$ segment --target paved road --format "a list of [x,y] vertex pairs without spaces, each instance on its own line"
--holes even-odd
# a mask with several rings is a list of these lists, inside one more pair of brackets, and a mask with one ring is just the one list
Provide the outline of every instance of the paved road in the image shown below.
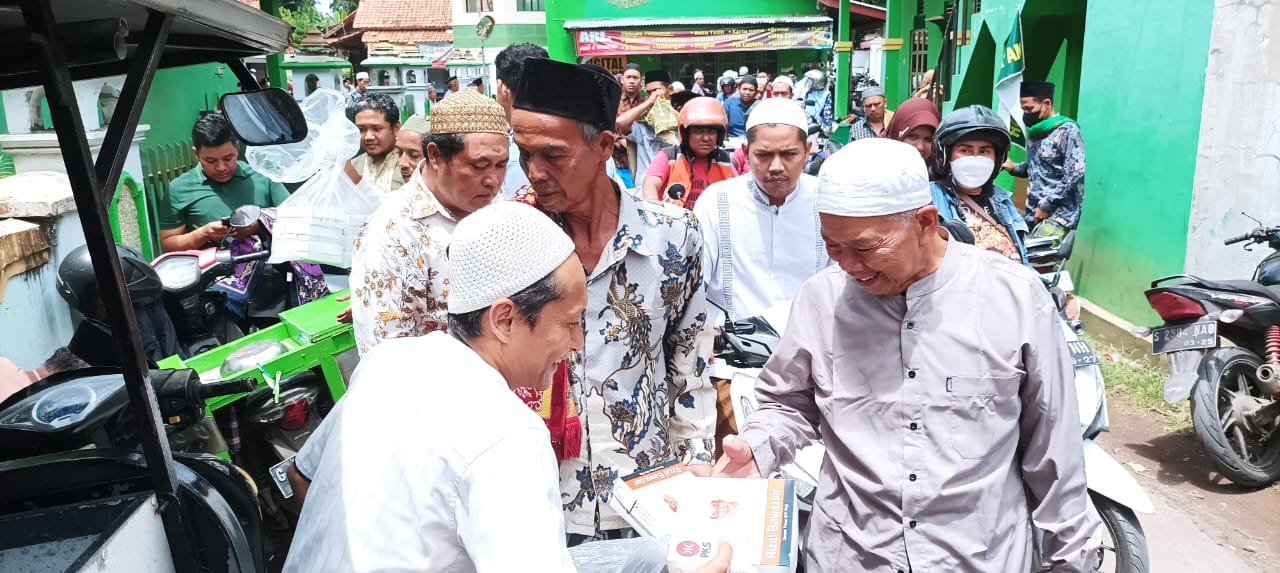
[[1143,471],[1132,471],[1152,499],[1156,514],[1138,515],[1148,538],[1152,573],[1259,573],[1280,571],[1280,491],[1273,488],[1249,491],[1238,488],[1217,474],[1193,437],[1167,434],[1156,422],[1132,410],[1121,400],[1110,398],[1112,432],[1101,437],[1099,443],[1123,463],[1137,465]]

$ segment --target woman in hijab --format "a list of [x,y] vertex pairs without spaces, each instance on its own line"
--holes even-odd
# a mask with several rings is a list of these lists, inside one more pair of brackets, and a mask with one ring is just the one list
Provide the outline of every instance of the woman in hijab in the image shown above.
[[933,136],[941,121],[939,112],[931,100],[920,98],[910,98],[901,104],[894,113],[885,131],[885,137],[907,143],[915,147],[932,171]]

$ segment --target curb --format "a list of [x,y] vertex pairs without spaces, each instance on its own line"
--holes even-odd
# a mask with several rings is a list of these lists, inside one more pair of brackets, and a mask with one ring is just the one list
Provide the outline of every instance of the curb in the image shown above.
[[1151,355],[1151,337],[1140,337],[1132,333],[1138,326],[1083,298],[1076,296],[1081,306],[1081,320],[1085,323],[1086,331],[1091,338],[1105,343],[1118,349],[1123,361],[1136,363],[1141,366],[1153,368],[1167,375],[1167,364],[1163,358]]

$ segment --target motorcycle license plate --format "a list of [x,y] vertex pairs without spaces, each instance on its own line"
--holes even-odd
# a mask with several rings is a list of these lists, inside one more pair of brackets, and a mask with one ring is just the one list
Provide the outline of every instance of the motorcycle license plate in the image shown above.
[[1212,348],[1218,347],[1217,321],[1207,320],[1185,325],[1160,327],[1152,329],[1152,354],[1156,355],[1177,351]]
[[1068,346],[1071,353],[1072,362],[1074,367],[1099,365],[1100,361],[1092,347],[1084,340],[1068,341]]
[[273,481],[285,499],[293,497],[293,492],[292,487],[288,479],[287,471],[294,460],[294,455],[287,459],[271,467],[270,472]]

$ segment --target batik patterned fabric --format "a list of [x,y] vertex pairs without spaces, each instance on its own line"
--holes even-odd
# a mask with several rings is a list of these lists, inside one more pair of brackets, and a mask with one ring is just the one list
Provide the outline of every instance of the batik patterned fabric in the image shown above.
[[[1029,226],[1035,224],[1034,215],[1037,207],[1062,226],[1072,230],[1078,226],[1083,201],[1085,173],[1085,150],[1081,130],[1074,122],[1061,116],[1055,116],[1040,123],[1052,125],[1055,121],[1059,125],[1042,138],[1032,138],[1028,145],[1026,162],[1017,165],[1013,172],[1014,176],[1029,178],[1026,220]],[[1034,130],[1029,135],[1037,135]]]
[[699,335],[704,329],[707,316],[702,264],[702,238],[696,218],[688,211],[671,205],[640,200],[619,191],[620,209],[617,232],[594,271],[588,273],[588,306],[584,315],[585,345],[569,362],[570,379],[584,428],[581,456],[561,464],[561,486],[568,533],[590,535],[602,530],[627,528],[627,523],[607,506],[615,478],[677,458],[689,463],[710,463],[714,437],[716,393],[704,373],[710,348],[699,348]]
[[446,253],[456,222],[426,187],[419,173],[415,172],[413,179],[397,191],[387,196],[356,237],[350,277],[353,327],[359,353],[363,354],[382,340],[399,337],[422,336],[436,330],[445,330],[447,325],[448,262]]

